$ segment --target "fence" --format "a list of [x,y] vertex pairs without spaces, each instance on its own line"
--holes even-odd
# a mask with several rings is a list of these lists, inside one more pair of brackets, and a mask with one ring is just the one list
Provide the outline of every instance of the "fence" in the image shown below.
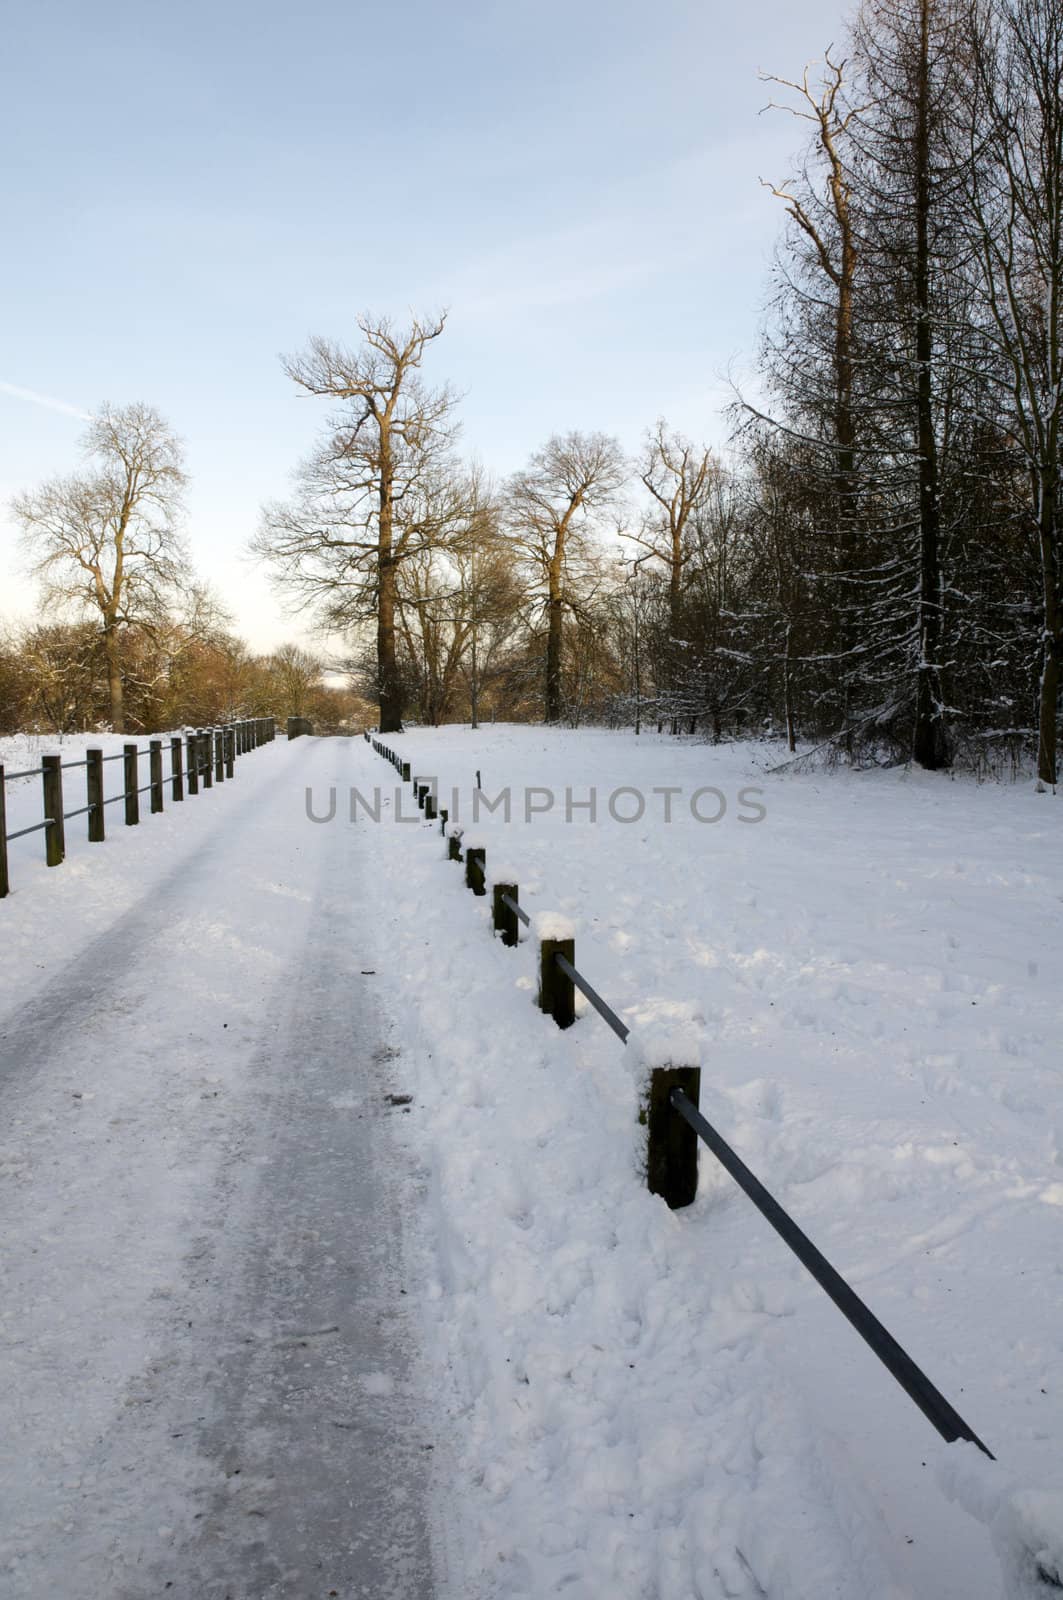
[[[106,807],[123,801],[125,826],[137,825],[140,820],[140,795],[150,794],[150,814],[163,812],[165,787],[169,786],[174,803],[211,787],[234,777],[236,758],[275,738],[275,723],[273,718],[256,718],[189,732],[184,738],[150,739],[146,748],[127,742],[121,751],[106,756],[102,749],[90,749],[83,760],[64,762],[59,755],[43,755],[40,766],[9,774],[0,763],[0,899],[10,893],[8,843],[36,832],[43,832],[46,864],[50,867],[62,865],[66,854],[65,823],[81,816],[87,816],[87,838],[91,843],[104,842]],[[37,776],[42,778],[43,820],[8,833],[6,825],[6,784]],[[86,776],[86,805],[64,811],[63,775],[84,768]],[[110,761],[123,761],[123,783],[120,792],[105,798],[104,765]],[[148,783],[140,784],[140,761],[147,757]],[[169,771],[163,767],[168,755]]]
[[[672,1064],[652,1069],[644,1088],[640,1120],[646,1128],[646,1174],[648,1187],[674,1209],[691,1203],[696,1196],[698,1140],[702,1140],[945,1441],[971,1441],[991,1460],[993,1454],[821,1252],[698,1109],[700,1070],[693,1066]],[[563,1029],[574,1024],[576,988],[625,1045],[631,1031],[576,968],[574,939],[555,930],[538,937],[538,1005]],[[519,945],[519,923],[531,927],[531,919],[521,903],[516,882],[493,882],[492,923],[505,947]],[[440,812],[441,831],[448,836],[448,858],[465,863],[464,883],[479,897],[487,894],[486,847],[469,846],[462,850],[463,830],[448,826],[446,810]],[[427,821],[436,818],[430,786],[417,776],[411,780],[409,763],[367,732],[364,738],[410,782]]]

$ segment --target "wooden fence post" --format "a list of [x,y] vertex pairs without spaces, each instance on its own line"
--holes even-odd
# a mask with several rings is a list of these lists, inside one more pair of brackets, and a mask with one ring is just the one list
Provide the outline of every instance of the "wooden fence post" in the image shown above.
[[235,742],[233,729],[230,725],[224,731],[226,770],[226,777],[231,780],[234,776],[235,764]]
[[45,828],[46,860],[48,867],[61,865],[65,856],[65,834],[64,830],[61,757],[57,755],[42,756],[44,816],[50,825]]
[[224,752],[223,743],[224,736],[222,729],[216,729],[214,733],[214,748],[215,778],[218,783],[224,782],[225,778]]
[[568,1028],[575,1020],[575,993],[573,981],[556,965],[555,956],[562,955],[574,966],[574,938],[540,937],[540,960],[539,1005],[541,1010],[551,1015],[560,1028]]
[[673,1089],[680,1088],[697,1107],[700,1088],[700,1068],[668,1065],[650,1070],[644,1083],[638,1120],[646,1128],[645,1167],[647,1185],[651,1193],[660,1195],[672,1210],[691,1204],[696,1197],[698,1169],[698,1134],[671,1106],[670,1095]]
[[459,827],[455,826],[449,830],[448,847],[448,859],[459,862],[463,860],[461,847],[462,831]]
[[123,760],[125,812],[125,825],[130,826],[139,824],[138,763],[138,746],[134,743],[126,743],[123,747]]
[[153,815],[163,812],[163,783],[162,740],[150,740],[149,745],[150,810]]
[[440,831],[445,837],[446,833],[449,814],[447,808],[440,808],[439,814],[441,826]]
[[426,794],[424,810],[426,820],[430,821],[434,821],[436,816],[436,809],[435,798],[429,790]]
[[213,785],[212,737],[209,730],[199,729],[198,744],[201,763],[201,774],[204,789],[210,789]]
[[6,827],[6,789],[3,764],[0,762],[0,898],[6,897],[9,893],[9,880]]
[[172,799],[176,802],[183,801],[184,795],[182,760],[182,741],[180,737],[172,737],[170,742],[171,754],[171,787]]
[[187,786],[189,795],[197,795],[199,791],[199,780],[198,739],[196,733],[189,731],[186,741],[187,763]]
[[104,768],[103,749],[87,749],[86,756],[86,800],[90,808],[87,815],[87,837],[90,842],[103,842],[105,838],[104,779]]
[[486,894],[486,869],[485,860],[486,852],[484,846],[471,846],[466,849],[465,872],[465,884],[478,897]]
[[518,903],[518,887],[516,883],[496,882],[493,886],[493,926],[495,931],[501,935],[503,946],[514,947],[518,942],[518,917],[503,901],[503,896],[508,896],[514,903]]
[[404,782],[410,782],[410,763],[405,761],[401,763],[401,780]]

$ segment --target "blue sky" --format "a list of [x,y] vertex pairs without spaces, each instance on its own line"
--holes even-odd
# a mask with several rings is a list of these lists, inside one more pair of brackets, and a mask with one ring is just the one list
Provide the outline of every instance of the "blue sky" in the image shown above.
[[[451,309],[425,375],[463,390],[464,449],[502,475],[553,432],[577,427],[615,432],[630,449],[659,414],[695,437],[721,443],[727,370],[752,354],[780,209],[756,180],[784,176],[801,127],[779,113],[757,114],[768,98],[757,68],[793,76],[842,33],[843,6],[833,0],[724,6],[687,0],[408,3],[390,6],[323,0],[283,7],[270,0],[86,5],[39,0],[8,12],[0,80],[5,248],[0,256],[0,497],[78,465],[79,410],[138,399],[155,404],[186,440],[191,477],[189,532],[196,562],[235,611],[238,628],[259,649],[300,634],[243,553],[263,500],[285,494],[289,473],[322,421],[322,403],[301,397],[281,374],[277,353],[298,349],[312,332],[353,339],[356,313]],[[31,599],[6,511],[0,521],[1,617],[27,612]],[[39,404],[17,390],[54,398],[69,410]]]

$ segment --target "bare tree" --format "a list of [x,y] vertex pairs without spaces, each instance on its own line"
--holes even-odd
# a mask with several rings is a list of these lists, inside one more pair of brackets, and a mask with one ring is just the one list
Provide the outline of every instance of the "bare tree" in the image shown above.
[[986,334],[1003,360],[1014,430],[1026,467],[1041,579],[1041,630],[1038,723],[1038,777],[1053,786],[1057,776],[1057,733],[1063,630],[1060,584],[1060,454],[1063,443],[1063,9],[1058,0],[988,0],[971,8],[974,95],[971,100],[968,202],[974,242],[981,261],[991,322]]
[[438,541],[460,512],[449,460],[457,430],[454,393],[447,387],[432,391],[424,386],[418,374],[427,347],[444,332],[445,314],[431,320],[414,319],[408,329],[396,330],[388,319],[364,315],[357,320],[363,343],[356,352],[324,339],[313,339],[305,353],[285,360],[285,371],[304,391],[341,402],[320,446],[297,472],[297,497],[288,504],[267,506],[252,550],[272,566],[276,580],[302,606],[311,606],[325,626],[341,630],[374,618],[376,626],[376,670],[381,732],[397,731],[402,723],[403,689],[397,660],[396,615],[399,598],[398,574],[401,565]]
[[572,581],[579,556],[584,552],[593,514],[612,505],[628,473],[618,441],[602,434],[572,432],[563,436],[553,436],[532,456],[528,467],[511,478],[507,493],[507,518],[515,541],[531,569],[546,612],[545,721],[558,722],[562,715],[562,644],[564,615],[579,608],[578,586]]
[[714,475],[719,469],[707,447],[694,445],[678,433],[669,431],[665,421],[659,418],[653,431],[647,434],[637,469],[639,477],[654,502],[653,509],[637,533],[626,531],[625,535],[642,548],[667,573],[670,621],[678,629],[685,567],[690,547],[686,538],[688,527],[711,496]]
[[294,643],[288,642],[277,648],[268,658],[267,666],[279,698],[277,709],[281,715],[301,717],[308,714],[313,692],[321,686],[324,669],[323,662],[313,653]]
[[91,471],[50,481],[13,501],[12,511],[21,525],[34,572],[41,581],[43,606],[98,617],[106,663],[111,723],[116,731],[124,731],[125,721],[121,644],[124,631],[132,626],[148,627],[162,618],[181,593],[187,577],[187,551],[178,531],[185,479],[181,444],[156,409],[140,403],[118,408],[104,407],[89,425],[85,440],[86,455],[96,464]]
[[828,46],[821,81],[812,87],[807,67],[799,83],[763,73],[762,79],[797,94],[799,104],[785,107],[794,116],[813,125],[816,151],[826,181],[822,185],[803,167],[796,182],[782,185],[764,184],[786,205],[786,210],[811,247],[814,264],[832,287],[834,409],[833,430],[836,453],[837,486],[844,505],[853,492],[856,435],[853,392],[854,327],[854,290],[858,256],[856,229],[853,212],[852,179],[845,146],[851,123],[866,108],[846,104],[843,93],[848,63],[833,60]]

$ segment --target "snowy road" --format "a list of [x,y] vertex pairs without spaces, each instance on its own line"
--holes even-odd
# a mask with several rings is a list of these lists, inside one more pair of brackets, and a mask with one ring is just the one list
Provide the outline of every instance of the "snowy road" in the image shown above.
[[[503,948],[436,830],[395,793],[393,771],[361,741],[303,739],[243,758],[235,780],[93,847],[75,838],[61,870],[44,868],[38,838],[18,841],[0,933],[0,1600],[422,1600],[1045,1600],[1036,1565],[1063,1571],[1060,1026],[1063,848],[1053,796],[896,772],[770,779],[761,749],[502,726],[413,731],[395,743],[486,844],[488,874],[518,882],[524,905],[575,921],[579,966],[633,1030],[626,1049],[580,1002],[576,1026],[561,1034],[536,1010],[534,945]],[[702,1107],[998,1455],[942,1444],[757,1214],[708,1160],[694,1206],[673,1214],[644,1189],[637,1109],[643,1054],[663,1044],[702,1064]],[[561,797],[553,809],[469,818],[476,772],[493,793]],[[610,815],[611,794],[678,797],[672,823],[651,808],[634,824]],[[682,800],[710,782],[729,807],[716,827]],[[736,803],[751,782],[764,799],[763,825],[745,826]],[[602,797],[597,824],[564,808],[594,785]],[[372,802],[380,819],[350,821],[349,786]]]
[[336,740],[273,748],[243,762],[236,782],[111,841],[86,864],[38,878],[3,907],[19,988],[3,992],[0,1029],[0,1179],[5,1197],[0,1284],[0,1595],[16,1600],[176,1597],[422,1597],[433,1593],[422,1492],[434,1436],[416,1380],[416,1349],[403,1277],[402,1220],[416,1216],[423,1182],[391,1092],[401,1090],[402,1058],[374,1001],[373,927],[360,908],[360,835],[305,822],[302,785],[348,782],[352,745]]

